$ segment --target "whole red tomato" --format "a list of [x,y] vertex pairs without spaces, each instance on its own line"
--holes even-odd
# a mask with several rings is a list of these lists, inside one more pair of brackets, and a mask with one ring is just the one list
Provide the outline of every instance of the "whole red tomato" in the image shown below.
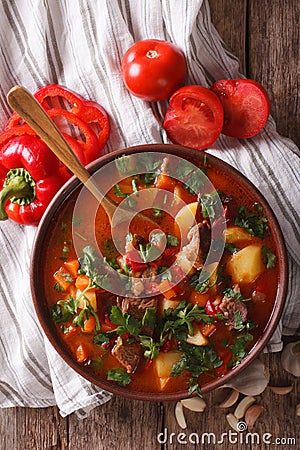
[[211,89],[219,98],[222,103],[224,110],[224,124],[222,133],[228,136],[240,138],[248,138],[258,134],[265,124],[268,118],[270,110],[270,101],[267,93],[263,86],[254,80],[246,79],[236,79],[234,80],[219,80],[212,85]]
[[202,150],[207,148],[214,143],[220,134],[223,125],[224,115],[222,104],[216,95],[210,89],[196,85],[191,85],[182,87],[174,93],[170,99],[170,105],[167,111],[164,121],[164,127],[170,140],[174,143]]
[[127,50],[122,61],[122,76],[127,89],[134,95],[146,101],[157,101],[169,98],[177,88],[183,84],[186,77],[187,71],[186,59],[184,54],[181,49],[169,42],[161,40],[152,39],[148,39],[137,42]]

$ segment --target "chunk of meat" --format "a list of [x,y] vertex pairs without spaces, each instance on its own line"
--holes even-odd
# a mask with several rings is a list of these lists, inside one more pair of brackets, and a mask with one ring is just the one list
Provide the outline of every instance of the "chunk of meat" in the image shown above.
[[139,319],[140,321],[143,317],[145,312],[146,312],[147,308],[155,308],[155,312],[157,310],[158,300],[155,298],[124,298],[122,304],[122,311],[123,313],[127,313]]
[[229,297],[224,296],[220,304],[219,303],[219,308],[227,320],[226,323],[229,327],[231,329],[235,328],[237,318],[236,317],[235,313],[238,312],[240,313],[240,316],[243,323],[246,322],[247,318],[248,312],[247,306],[241,301],[237,299]]
[[157,269],[151,266],[150,265],[147,269],[142,272],[142,277],[143,279],[148,278],[150,278],[150,280],[154,281],[155,277],[157,274]]
[[[193,267],[197,270],[202,269],[204,264],[204,257],[208,253],[210,246],[211,238],[211,234],[210,225],[205,219],[204,221],[193,226],[188,232],[187,237],[189,243],[185,245],[176,257],[178,265],[181,266],[184,271],[187,272],[186,268]],[[183,266],[181,263],[183,260]]]
[[[148,307],[149,308],[154,308],[156,313],[158,305],[158,300],[155,298],[142,298],[144,299],[136,298],[124,298],[122,305],[122,312],[124,313],[126,312],[138,319],[141,321]],[[142,329],[142,333],[149,336],[153,336],[153,329],[151,328],[145,323]]]
[[207,220],[203,220],[199,227],[200,237],[200,245],[202,256],[206,256],[208,253],[210,248],[211,240],[211,228],[210,224]]
[[131,343],[123,342],[122,340],[118,340],[118,341],[111,351],[112,354],[125,369],[128,374],[134,372],[137,367],[139,362],[142,355],[142,349],[140,344],[136,342]]

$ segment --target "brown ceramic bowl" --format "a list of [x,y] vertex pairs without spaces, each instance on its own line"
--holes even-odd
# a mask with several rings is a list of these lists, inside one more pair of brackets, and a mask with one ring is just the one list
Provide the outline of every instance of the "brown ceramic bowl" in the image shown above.
[[[50,317],[49,309],[45,299],[45,290],[43,281],[44,273],[43,261],[44,243],[52,223],[61,207],[81,184],[77,178],[73,177],[62,187],[49,206],[39,226],[32,252],[31,265],[31,285],[32,295],[36,312],[43,329],[49,340],[64,361],[79,374],[97,386],[101,388],[122,396],[135,399],[156,401],[177,400],[187,397],[187,393],[182,391],[173,393],[164,393],[138,392],[97,377],[86,370],[84,366],[77,363],[66,349],[56,333],[55,325]],[[228,382],[245,368],[250,362],[254,360],[267,344],[277,325],[281,315],[285,299],[287,284],[287,261],[285,245],[280,227],[272,210],[265,199],[252,183],[239,172],[226,163],[213,156],[206,154],[207,162],[213,167],[226,172],[234,179],[237,186],[248,193],[261,204],[268,220],[270,229],[277,247],[279,270],[279,281],[275,303],[267,324],[262,335],[241,363],[232,369],[222,377],[211,381],[203,387],[203,393],[210,391]],[[105,155],[88,166],[89,172],[93,173],[106,164],[114,160],[117,156],[142,152],[163,152],[179,156],[188,160],[197,166],[203,161],[204,153],[199,151],[176,145],[150,144],[137,146],[117,151],[112,154]]]

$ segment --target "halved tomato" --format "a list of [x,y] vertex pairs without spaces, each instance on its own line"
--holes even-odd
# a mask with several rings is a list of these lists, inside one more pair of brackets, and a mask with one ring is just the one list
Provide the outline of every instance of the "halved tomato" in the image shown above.
[[174,143],[202,150],[207,148],[213,144],[219,136],[223,126],[224,114],[222,104],[216,95],[210,90],[204,87],[195,85],[191,85],[182,87],[175,92],[170,99],[170,105],[166,113],[164,121],[164,127],[170,140]]
[[249,79],[237,79],[235,80],[220,80],[216,82],[211,86],[211,90],[217,95],[222,103],[224,110],[224,124],[222,133],[228,136],[240,138],[247,138],[252,137],[257,134],[264,126],[268,118],[270,110],[270,101],[267,93],[263,86],[257,82]]

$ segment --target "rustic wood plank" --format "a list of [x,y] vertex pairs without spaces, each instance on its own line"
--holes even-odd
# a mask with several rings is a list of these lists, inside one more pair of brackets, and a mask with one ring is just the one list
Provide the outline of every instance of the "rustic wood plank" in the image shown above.
[[[178,433],[184,432],[190,437],[192,432],[200,434],[207,432],[215,433],[220,439],[221,433],[229,430],[224,413],[216,408],[214,402],[216,393],[207,395],[208,408],[202,415],[186,411],[188,426],[187,430],[180,430],[174,419],[174,403],[155,404],[115,398],[107,404],[94,410],[86,420],[80,422],[74,414],[68,419],[62,419],[59,415],[57,408],[36,409],[20,408],[0,410],[0,450],[48,449],[63,450],[110,449],[114,448],[146,450],[183,448],[188,449],[205,448],[189,442],[185,444],[176,444]],[[299,146],[299,54],[300,48],[298,28],[299,18],[299,0],[275,0],[271,3],[265,0],[210,0],[212,20],[230,50],[240,58],[242,71],[248,76],[261,82],[267,89],[271,97],[272,113],[282,134],[291,137]],[[284,372],[280,365],[280,355],[263,355],[270,367],[272,383],[281,385],[294,383],[294,391],[287,396],[279,397],[267,389],[258,401],[266,408],[254,430],[261,438],[264,433],[271,433],[273,438],[296,438],[299,446],[299,422],[295,416],[295,407],[299,397],[299,380]],[[166,428],[168,432],[167,444],[159,444],[157,437]],[[266,444],[251,444],[251,450],[267,450],[271,446]],[[242,444],[235,444],[234,449],[241,450],[247,447]],[[219,444],[218,448],[233,448],[228,444]],[[290,449],[297,448],[297,445],[287,444],[285,448]],[[176,433],[172,438],[174,443],[170,444],[170,433]]]
[[143,449],[152,450],[161,449],[157,441],[157,436],[162,427],[162,411],[159,403],[141,402],[115,397],[111,401],[106,404],[95,409],[87,419],[83,420],[78,420],[75,414],[71,415],[69,419],[69,449],[76,450],[94,449],[101,450],[115,449],[130,450],[139,450]]
[[246,39],[247,9],[247,0],[242,0],[238,1],[234,0],[209,0],[212,22],[228,48],[231,52],[239,58],[240,62],[240,69],[242,73],[245,73],[246,67]]
[[299,105],[300,69],[299,0],[274,0],[270,3],[266,0],[249,0],[249,19],[248,76],[260,82],[266,87],[271,99],[271,112],[275,119],[280,133],[294,140],[296,144],[300,147],[300,110]]
[[1,450],[63,450],[67,450],[67,419],[64,419],[60,416],[56,407],[51,407],[42,409],[30,408],[12,408],[0,410],[0,446]]
[[[264,407],[264,411],[258,420],[253,431],[253,436],[243,433],[239,435],[229,428],[225,415],[230,412],[234,412],[235,406],[225,410],[217,408],[217,392],[210,393],[204,396],[207,403],[207,409],[202,413],[192,412],[184,409],[187,425],[187,430],[180,429],[174,417],[175,402],[164,404],[165,415],[164,426],[165,431],[160,440],[165,444],[164,448],[168,450],[179,448],[182,444],[186,450],[194,450],[196,445],[205,445],[209,448],[231,448],[234,443],[234,449],[241,450],[248,448],[252,450],[267,450],[277,439],[282,439],[282,444],[286,443],[286,449],[296,448],[294,442],[299,443],[300,436],[299,427],[295,413],[299,388],[299,379],[283,371],[280,362],[280,353],[270,355],[263,355],[263,359],[271,374],[271,382],[275,385],[294,385],[293,391],[285,396],[276,395],[268,387],[262,395],[257,397],[257,403]],[[286,439],[292,439],[289,447]],[[247,440],[251,447],[246,447]],[[241,394],[240,399],[244,398]]]

